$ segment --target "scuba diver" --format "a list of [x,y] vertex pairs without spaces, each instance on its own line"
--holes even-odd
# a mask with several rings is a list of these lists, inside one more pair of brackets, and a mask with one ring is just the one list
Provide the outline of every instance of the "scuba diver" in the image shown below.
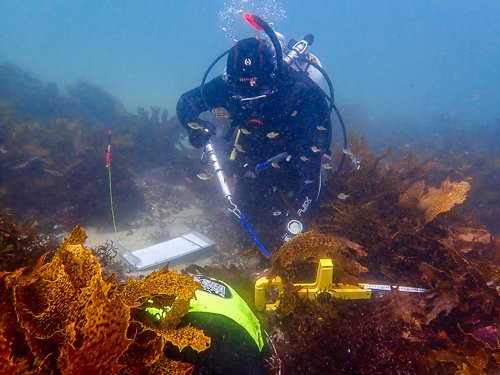
[[[244,300],[227,283],[197,274],[193,279],[200,284],[203,289],[196,290],[195,297],[190,302],[191,309],[184,315],[178,328],[190,325],[201,330],[211,338],[211,344],[209,348],[199,353],[190,347],[186,347],[181,352],[177,347],[172,345],[164,351],[166,356],[174,360],[190,363],[194,365],[193,375],[230,375],[234,374],[249,375],[263,375],[268,374],[264,363],[271,355],[271,347],[276,352],[272,342],[265,340],[267,336],[260,326],[260,323]],[[148,306],[144,311],[159,319],[164,310]]]
[[[277,35],[268,24],[259,17],[245,14],[245,18],[256,28],[265,32],[270,39],[261,39],[257,36],[241,40],[215,60],[204,75],[202,85],[183,94],[177,104],[177,115],[182,125],[187,129],[192,146],[199,149],[211,146],[210,138],[217,132],[213,124],[200,118],[203,112],[210,111],[217,116],[223,110],[223,116],[231,120],[231,126],[224,138],[227,143],[234,138],[234,148],[230,159],[225,162],[222,169],[225,175],[236,178],[234,197],[240,212],[245,214],[243,225],[266,256],[297,234],[306,230],[306,219],[320,196],[322,181],[322,168],[330,168],[331,112],[334,107],[331,82],[317,60],[307,59],[311,55],[305,50],[314,40],[310,33],[299,42],[291,41],[288,46],[279,40]],[[224,73],[205,84],[206,77],[211,69],[224,55],[228,55]],[[330,98],[309,75],[313,70],[324,75],[330,88]],[[218,178],[224,185],[223,176]],[[229,196],[230,203],[235,205]]]

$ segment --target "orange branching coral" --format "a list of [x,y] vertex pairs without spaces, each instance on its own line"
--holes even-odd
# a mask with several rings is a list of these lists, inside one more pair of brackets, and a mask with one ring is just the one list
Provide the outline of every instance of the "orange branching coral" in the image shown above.
[[[52,261],[43,265],[45,257],[39,261],[30,274],[24,275],[25,269],[14,272],[4,272],[0,274],[0,373],[27,372],[36,367],[39,372],[69,374],[92,373],[147,373],[149,367],[158,361],[166,339],[181,348],[191,346],[198,351],[206,350],[211,340],[200,331],[192,327],[175,329],[181,318],[189,309],[189,302],[198,286],[190,276],[180,276],[175,272],[168,272],[168,267],[147,277],[142,281],[129,280],[125,285],[116,285],[113,277],[103,278],[100,266],[90,251],[84,248],[85,231],[77,226],[56,253]],[[165,308],[166,315],[161,322],[152,323],[140,306],[149,299]],[[189,373],[189,366],[180,362],[169,361],[169,369],[178,366],[178,373]]]

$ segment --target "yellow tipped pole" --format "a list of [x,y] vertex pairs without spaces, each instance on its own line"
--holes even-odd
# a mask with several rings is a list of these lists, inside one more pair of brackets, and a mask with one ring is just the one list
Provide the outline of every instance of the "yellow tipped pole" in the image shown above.
[[241,130],[239,129],[235,140],[234,145],[235,146],[232,151],[230,156],[230,160],[235,160],[237,155],[237,151],[236,146],[238,144],[241,133]]

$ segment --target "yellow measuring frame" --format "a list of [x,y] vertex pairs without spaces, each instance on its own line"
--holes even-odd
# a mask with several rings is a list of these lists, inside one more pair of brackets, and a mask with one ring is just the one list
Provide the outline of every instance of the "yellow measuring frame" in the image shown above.
[[[299,288],[299,296],[305,296],[314,301],[320,293],[327,293],[336,298],[343,299],[371,299],[371,289],[364,289],[364,286],[369,284],[358,284],[360,286],[339,284],[333,284],[333,277],[334,267],[331,259],[320,259],[316,280],[314,283],[293,284]],[[255,305],[257,310],[262,311],[265,309],[270,310],[275,310],[279,305],[279,301],[272,303],[266,303],[266,295],[265,297],[266,288],[274,285],[278,287],[280,296],[283,292],[283,284],[281,278],[277,277],[269,281],[265,276],[255,282]]]

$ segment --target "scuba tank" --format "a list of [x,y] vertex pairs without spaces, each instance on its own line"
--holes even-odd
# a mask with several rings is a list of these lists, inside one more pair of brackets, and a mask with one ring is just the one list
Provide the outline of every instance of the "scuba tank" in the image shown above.
[[319,87],[323,87],[323,83],[326,79],[320,70],[316,69],[311,63],[311,62],[321,67],[323,67],[319,59],[313,54],[307,51],[308,47],[314,43],[314,36],[311,34],[306,34],[303,39],[297,42],[296,40],[292,39],[286,44],[284,43],[285,39],[280,33],[276,32],[282,46],[284,56],[283,60],[294,69],[298,71],[302,71],[306,73],[312,81],[316,83]]

